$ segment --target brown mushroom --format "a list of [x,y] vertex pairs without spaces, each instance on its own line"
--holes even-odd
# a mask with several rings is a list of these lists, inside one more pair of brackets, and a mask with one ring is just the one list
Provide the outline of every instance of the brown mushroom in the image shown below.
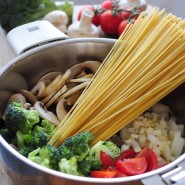
[[61,88],[63,89],[61,89],[48,101],[45,106],[48,108],[49,107],[55,102],[56,102],[56,101],[58,98],[59,97],[67,91],[67,86],[65,85]]
[[39,101],[37,101],[34,105],[34,109],[38,111],[41,118],[45,119],[51,122],[52,124],[57,125],[60,123],[60,122],[56,115],[53,113],[49,111],[45,108],[43,103]]
[[13,101],[20,101],[22,104],[23,106],[26,102],[26,99],[22,94],[18,93],[14,94],[12,94],[9,99],[8,102],[8,104],[12,102]]
[[33,105],[37,100],[33,94],[29,91],[23,89],[22,88],[19,92],[25,97],[27,101],[31,103]]
[[80,91],[76,92],[76,93],[71,95],[71,96],[66,99],[66,102],[67,106],[71,106],[70,107],[74,105],[80,96],[82,92],[83,91]]
[[41,81],[45,82],[46,81],[53,81],[57,76],[61,75],[62,77],[63,73],[61,72],[50,72],[46,74],[39,79],[39,83]]
[[60,75],[55,78],[51,83],[52,84],[50,84],[46,87],[45,96],[46,97],[51,94],[53,94],[51,93],[55,94],[64,86],[66,82],[69,78],[70,74],[71,76],[71,72],[72,71],[68,70],[63,74],[63,76]]
[[5,120],[6,119],[5,114],[5,112],[9,104],[13,101],[20,101],[24,107],[25,103],[26,105],[26,100],[24,96],[22,94],[18,93],[14,94],[12,94],[9,99],[4,112],[2,116],[2,119]]
[[66,100],[62,98],[63,99],[59,99],[61,100],[57,103],[56,109],[56,113],[59,120],[62,121],[67,114],[68,113],[65,108],[64,104],[66,101]]
[[87,86],[89,83],[89,81],[87,81],[85,82],[80,84],[71,89],[62,95],[63,98],[67,98],[73,94],[78,93],[76,92],[80,91],[86,87],[87,87]]
[[86,70],[86,69],[90,71],[90,73],[94,73],[92,74],[96,73],[96,72],[100,66],[102,64],[98,61],[86,61],[82,63],[82,69],[85,70]]
[[35,99],[39,99],[43,97],[45,93],[46,87],[44,82],[42,81],[39,82],[32,88],[30,92],[37,98]]

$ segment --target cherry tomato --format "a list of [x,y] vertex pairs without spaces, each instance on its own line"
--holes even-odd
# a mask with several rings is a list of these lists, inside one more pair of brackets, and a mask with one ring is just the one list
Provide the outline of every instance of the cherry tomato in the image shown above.
[[91,171],[91,174],[90,172],[91,177],[98,178],[111,178],[115,177],[116,173],[115,171],[103,170],[99,170],[101,171]]
[[145,158],[146,157],[139,157],[141,158],[137,158],[125,159],[124,161],[120,160],[119,159],[116,163],[116,167],[124,173],[124,174],[129,175],[136,175],[141,174],[145,172],[147,168],[147,162]]
[[92,10],[94,13],[95,14],[92,20],[92,23],[97,26],[99,26],[100,18],[100,14],[99,16],[98,10],[96,10],[94,6],[90,5],[88,5],[84,7],[79,11],[78,16],[78,20],[80,20],[81,19],[82,11],[87,8],[88,9]]
[[115,15],[114,14],[111,10],[108,10],[106,11],[100,15],[100,25],[103,31],[108,34],[113,35],[117,34],[118,28],[119,25],[122,20],[122,19],[119,13]]
[[113,177],[126,177],[128,175],[125,174],[117,168],[115,167],[109,167],[107,170],[111,171],[115,171],[116,173],[117,174]]
[[106,0],[103,2],[102,3],[100,6],[102,9],[108,10],[113,8],[113,1],[111,0]]
[[117,159],[118,160],[122,160],[123,161],[125,159],[131,158],[135,157],[137,153],[131,148],[132,149],[130,149],[123,151]]
[[101,152],[100,157],[102,164],[103,168],[108,169],[106,168],[113,167],[115,166],[115,163],[113,159],[105,152]]
[[132,12],[122,11],[121,14],[122,19],[124,20],[129,18],[132,14]]
[[118,35],[121,35],[125,29],[128,23],[128,20],[124,20],[119,24],[118,29]]
[[156,156],[154,152],[150,148],[146,147],[142,150],[142,151],[137,154],[136,157],[145,157],[147,161],[148,164],[147,171],[151,171],[157,169],[158,167],[158,161]]

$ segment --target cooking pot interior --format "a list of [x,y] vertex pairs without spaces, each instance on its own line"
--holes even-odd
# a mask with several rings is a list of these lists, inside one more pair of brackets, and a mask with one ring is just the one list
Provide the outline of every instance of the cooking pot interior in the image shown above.
[[78,40],[72,39],[74,40],[68,40],[59,42],[56,44],[50,45],[46,47],[40,47],[43,49],[35,49],[27,53],[20,56],[14,61],[10,64],[9,68],[5,70],[0,78],[0,115],[2,115],[6,104],[11,94],[17,92],[21,89],[30,89],[38,80],[42,76],[48,72],[55,71],[59,71],[63,72],[70,67],[76,63],[88,60],[94,60],[103,61],[107,54],[110,50],[115,42],[115,40],[111,39],[107,39],[103,40],[99,39],[99,41],[94,39],[86,40],[84,39]]
[[[57,44],[46,47],[41,48],[43,49],[35,49],[24,54],[18,57],[7,66],[1,70],[0,77],[0,115],[2,115],[6,106],[8,100],[11,94],[17,92],[21,89],[29,89],[34,86],[38,79],[46,73],[52,71],[61,71],[63,72],[70,67],[75,64],[87,60],[94,60],[103,61],[112,47],[115,41],[106,39],[108,41],[94,41],[92,40],[83,42],[78,40],[76,41],[62,41]],[[185,83],[184,83],[164,98],[161,101],[168,105],[177,118],[179,123],[185,123],[185,87]]]

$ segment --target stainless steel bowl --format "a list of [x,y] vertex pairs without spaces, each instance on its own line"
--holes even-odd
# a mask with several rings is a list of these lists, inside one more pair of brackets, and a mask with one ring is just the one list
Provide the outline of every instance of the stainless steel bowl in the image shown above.
[[[106,56],[116,41],[112,39],[88,38],[86,39],[71,39],[55,42],[40,46],[24,53],[17,57],[0,70],[0,114],[2,114],[8,99],[11,94],[22,88],[27,89],[31,88],[44,73],[51,71],[64,71],[72,65],[89,59],[102,61]],[[116,184],[126,184],[130,185],[135,184],[174,184],[173,183],[185,184],[184,172],[185,164],[185,154],[183,154],[173,162],[157,170],[140,175],[129,177],[106,179],[100,179],[75,176],[62,173],[51,170],[39,165],[38,165],[24,157],[11,147],[4,138],[0,136],[0,150],[1,156],[4,162],[4,168],[5,170],[12,180],[12,185],[21,185],[19,184],[29,185],[88,185],[108,183],[111,185]],[[183,84],[163,99],[162,101],[170,107],[181,121],[185,123],[185,84]]]

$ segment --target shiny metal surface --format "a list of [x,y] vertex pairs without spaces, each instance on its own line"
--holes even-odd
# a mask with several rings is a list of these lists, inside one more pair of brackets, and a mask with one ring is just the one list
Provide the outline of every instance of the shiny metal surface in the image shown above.
[[[22,88],[27,89],[31,88],[44,73],[51,71],[64,71],[75,63],[76,63],[91,59],[103,61],[115,42],[115,40],[109,39],[68,39],[70,40],[61,41],[36,48],[21,55],[0,70],[0,113],[2,116],[7,100],[11,94]],[[178,163],[182,162],[185,158],[185,153],[175,161],[164,167],[154,171],[140,175],[131,177],[127,177],[111,179],[99,179],[74,176],[54,171],[33,163],[26,158],[22,156],[17,152],[0,136],[0,152],[5,164],[4,167],[12,180],[12,185],[21,185],[19,184],[29,185],[88,185],[109,183],[111,185],[115,184],[134,185],[141,185],[141,179],[149,178],[156,175],[160,175],[165,173],[176,167]],[[183,84],[166,97],[163,99],[164,103],[170,106],[179,119],[185,123],[185,95],[184,97],[185,89],[185,84]]]

